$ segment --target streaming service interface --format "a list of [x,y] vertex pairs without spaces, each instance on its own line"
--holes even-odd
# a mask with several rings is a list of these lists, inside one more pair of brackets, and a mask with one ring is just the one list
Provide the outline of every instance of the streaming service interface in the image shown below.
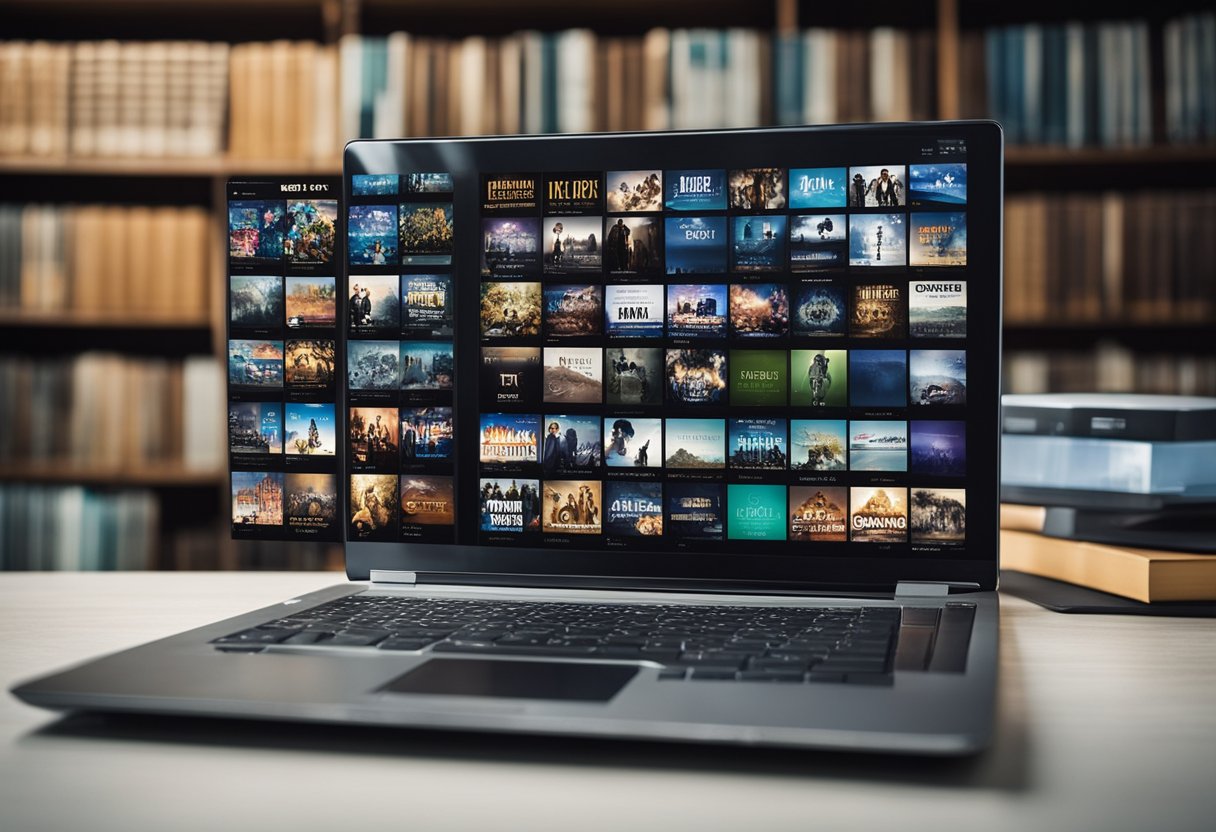
[[966,156],[959,153],[831,166],[796,160],[788,166],[738,168],[484,171],[461,187],[477,188],[475,227],[453,227],[454,179],[442,171],[353,176],[350,183],[347,388],[348,540],[415,540],[548,550],[616,551],[886,556],[901,552],[962,553],[966,541],[968,282]]

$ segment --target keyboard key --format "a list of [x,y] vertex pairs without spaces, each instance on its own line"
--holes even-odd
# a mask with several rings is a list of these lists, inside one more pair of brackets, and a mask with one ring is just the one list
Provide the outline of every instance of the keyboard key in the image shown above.
[[214,640],[215,644],[277,644],[294,635],[299,630],[287,628],[279,628],[257,627]]
[[703,680],[707,679],[716,680],[732,680],[736,678],[737,671],[733,668],[711,667],[692,667],[690,674],[690,678],[698,680]]

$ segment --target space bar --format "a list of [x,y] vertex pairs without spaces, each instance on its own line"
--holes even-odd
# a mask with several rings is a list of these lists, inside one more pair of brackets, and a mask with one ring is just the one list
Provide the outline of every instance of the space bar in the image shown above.
[[498,645],[486,642],[452,642],[444,641],[434,645],[431,652],[440,653],[471,653],[505,655],[529,655],[567,657],[578,657],[595,655],[595,646],[535,645]]

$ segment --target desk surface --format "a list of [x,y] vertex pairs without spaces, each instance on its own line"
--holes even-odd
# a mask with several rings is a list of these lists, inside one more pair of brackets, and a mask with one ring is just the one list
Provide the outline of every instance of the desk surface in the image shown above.
[[[1211,620],[1056,615],[1015,598],[1002,601],[1002,673],[997,740],[992,750],[973,760],[925,760],[834,754],[195,720],[55,716],[0,694],[0,825],[9,830],[116,829],[378,829],[395,820],[394,828],[577,830],[860,828],[1026,830],[1040,829],[1152,830],[1209,828],[1216,813],[1216,628]],[[62,573],[0,575],[0,682],[5,690],[20,679],[342,581],[333,573]]]

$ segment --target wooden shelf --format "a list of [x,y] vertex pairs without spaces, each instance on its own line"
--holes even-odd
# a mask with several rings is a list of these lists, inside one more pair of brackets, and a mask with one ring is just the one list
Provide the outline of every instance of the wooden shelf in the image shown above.
[[337,160],[327,163],[299,160],[254,160],[223,157],[169,158],[165,159],[65,157],[0,157],[0,174],[21,175],[64,175],[131,176],[174,178],[223,177],[238,175],[257,175],[276,176],[296,174],[317,175],[340,175],[341,163]]
[[1152,165],[1212,163],[1216,162],[1216,144],[1208,145],[1160,145],[1148,147],[1124,148],[1074,148],[1046,146],[1012,146],[1006,148],[1005,158],[1008,167],[1026,167],[1122,165]]
[[219,486],[225,481],[224,471],[196,471],[184,469],[177,463],[150,464],[137,468],[116,468],[105,466],[82,466],[69,462],[58,463],[31,463],[0,464],[0,481],[5,482],[49,483],[161,488],[166,487],[210,487]]
[[156,312],[126,312],[119,314],[106,311],[65,310],[59,311],[34,311],[15,309],[0,309],[0,326],[13,327],[60,329],[142,329],[165,330],[209,330],[212,322],[204,315],[186,316]]
[[1042,321],[1006,321],[1003,326],[1005,332],[1072,332],[1102,334],[1109,333],[1114,336],[1127,332],[1138,333],[1164,331],[1212,332],[1216,330],[1216,321],[1200,319],[1195,320],[1177,319],[1136,319],[1071,320],[1063,319]]

